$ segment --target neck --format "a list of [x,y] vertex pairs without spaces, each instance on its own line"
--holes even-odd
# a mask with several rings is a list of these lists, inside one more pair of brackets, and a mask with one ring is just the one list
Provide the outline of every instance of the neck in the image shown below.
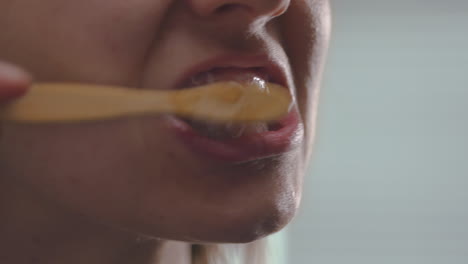
[[32,199],[30,194],[9,188],[2,182],[0,189],[0,263],[11,264],[106,264],[190,264],[190,247],[184,243],[169,242],[151,238],[146,238],[130,232],[92,222],[84,217],[70,214],[56,206],[45,206],[46,202],[42,199]]

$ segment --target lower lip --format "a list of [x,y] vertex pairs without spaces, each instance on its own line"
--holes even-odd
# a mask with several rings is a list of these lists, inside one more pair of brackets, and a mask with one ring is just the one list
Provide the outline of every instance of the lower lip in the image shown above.
[[288,152],[298,147],[302,141],[303,135],[303,130],[297,110],[293,110],[283,119],[279,123],[279,129],[256,134],[245,135],[238,138],[225,140],[215,140],[207,137],[200,134],[184,121],[176,117],[169,117],[169,126],[179,140],[190,150],[204,157],[220,161],[229,162],[244,162],[274,156]]

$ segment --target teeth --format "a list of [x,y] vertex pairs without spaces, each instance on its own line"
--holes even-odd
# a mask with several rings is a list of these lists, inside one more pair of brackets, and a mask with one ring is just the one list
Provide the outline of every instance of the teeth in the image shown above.
[[199,86],[221,81],[232,81],[242,83],[254,84],[264,89],[266,88],[266,84],[269,80],[269,77],[265,74],[261,74],[251,71],[247,71],[239,73],[240,72],[234,72],[227,69],[218,69],[202,73],[192,77],[190,80],[190,86]]
[[211,72],[205,72],[207,73],[200,74],[192,77],[191,80],[191,85],[194,86],[199,86],[216,82],[215,74]]
[[188,121],[194,129],[198,131],[201,134],[210,138],[217,139],[221,139],[238,138],[244,135],[249,135],[263,133],[269,131],[267,124],[263,122],[259,123],[245,124],[237,125],[239,124],[225,124],[221,125],[195,121]]
[[267,76],[263,76],[261,77],[257,74],[253,72],[246,72],[246,73],[230,76],[232,78],[229,80],[242,83],[256,84],[260,86],[265,87],[265,83],[268,81],[268,77]]
[[237,138],[241,137],[244,133],[247,125],[235,125],[231,123],[230,124],[226,124],[224,127],[225,131],[229,133],[232,138]]
[[[237,82],[243,84],[247,84],[254,85],[263,90],[267,89],[266,83],[269,82],[269,75],[253,69],[241,71],[239,69],[231,68],[219,68],[196,75],[190,79],[190,86],[199,86],[222,81],[226,81]],[[222,139],[238,138],[244,135],[249,135],[263,133],[269,131],[267,123],[262,122],[246,124],[235,124],[231,123],[227,124],[212,124],[201,121],[188,120],[188,123],[201,134],[210,138],[224,140]]]
[[262,122],[263,123],[257,123],[246,125],[245,126],[244,133],[247,134],[263,133],[268,131],[268,126],[266,123]]

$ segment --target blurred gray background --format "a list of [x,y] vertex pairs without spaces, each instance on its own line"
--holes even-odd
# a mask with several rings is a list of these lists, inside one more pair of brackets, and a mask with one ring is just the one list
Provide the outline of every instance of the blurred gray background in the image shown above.
[[332,0],[334,31],[320,106],[318,135],[313,162],[305,183],[305,193],[301,210],[297,218],[287,230],[287,264],[420,264],[468,264],[468,12],[468,0]]

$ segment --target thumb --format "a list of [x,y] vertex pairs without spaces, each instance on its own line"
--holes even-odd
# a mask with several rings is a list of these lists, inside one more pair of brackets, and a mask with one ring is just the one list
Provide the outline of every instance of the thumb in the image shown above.
[[0,101],[3,101],[23,95],[27,90],[31,82],[31,76],[27,72],[20,68],[6,62],[0,61]]

